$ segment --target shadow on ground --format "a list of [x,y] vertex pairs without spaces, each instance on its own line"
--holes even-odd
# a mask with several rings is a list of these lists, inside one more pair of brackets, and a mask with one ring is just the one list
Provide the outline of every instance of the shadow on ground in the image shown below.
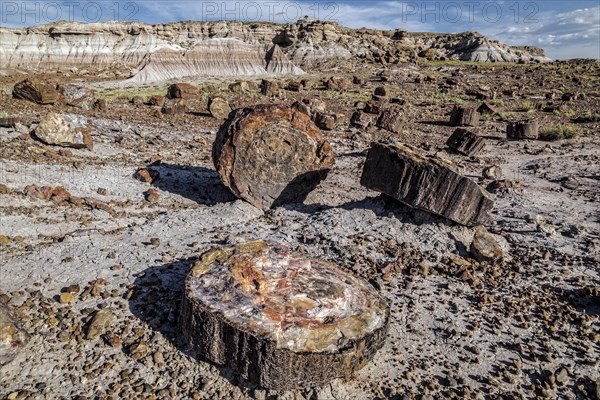
[[180,302],[183,294],[185,276],[196,260],[196,256],[178,260],[172,263],[150,267],[137,277],[134,283],[134,296],[129,302],[129,308],[134,316],[147,323],[152,330],[159,332],[180,351],[192,358],[196,359],[200,362],[206,362],[218,368],[220,375],[234,385],[246,388],[245,383],[238,381],[231,370],[225,367],[214,364],[197,356],[187,345],[181,336],[178,323]]
[[203,167],[166,164],[151,165],[147,168],[159,171],[161,177],[152,185],[161,190],[178,195],[200,204],[213,205],[223,202],[229,202],[235,200],[235,196],[222,184],[216,171]]
[[[153,266],[147,269],[137,276],[134,282],[134,295],[129,301],[129,309],[134,316],[147,323],[152,330],[159,332],[179,350],[191,358],[213,365],[219,370],[219,374],[230,383],[245,390],[256,390],[256,386],[240,378],[230,369],[225,366],[215,364],[197,355],[182,339],[178,320],[181,301],[184,289],[185,276],[192,267],[198,257],[190,257],[166,264]],[[313,390],[309,388],[297,391],[307,399],[314,399]]]

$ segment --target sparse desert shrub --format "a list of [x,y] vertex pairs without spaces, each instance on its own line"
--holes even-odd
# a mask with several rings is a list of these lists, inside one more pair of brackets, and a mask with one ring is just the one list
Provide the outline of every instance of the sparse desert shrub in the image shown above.
[[576,122],[584,123],[599,122],[600,122],[600,113],[593,113],[592,111],[588,111],[587,113],[580,117],[576,119]]
[[568,124],[556,124],[552,125],[548,125],[544,127],[540,130],[539,137],[540,140],[551,141],[566,139],[571,139],[577,137],[579,133],[579,129],[575,126]]
[[491,99],[493,100],[489,100],[489,103],[494,106],[503,106],[504,104],[503,100],[501,99]]
[[535,110],[536,108],[536,106],[534,102],[530,101],[525,101],[521,103],[520,110],[522,111],[526,111],[526,112]]
[[499,114],[502,120],[505,121],[511,121],[513,118],[514,120],[514,113],[512,112],[500,112]]

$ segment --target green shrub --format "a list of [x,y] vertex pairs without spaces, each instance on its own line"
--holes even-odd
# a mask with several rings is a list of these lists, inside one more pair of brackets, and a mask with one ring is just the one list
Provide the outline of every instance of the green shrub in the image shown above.
[[530,101],[525,101],[521,103],[520,110],[523,111],[531,111],[536,109],[536,105],[534,102]]
[[547,141],[553,141],[565,139],[571,139],[577,137],[579,133],[579,129],[575,126],[568,124],[557,124],[553,125],[548,125],[544,127],[540,130],[539,139]]

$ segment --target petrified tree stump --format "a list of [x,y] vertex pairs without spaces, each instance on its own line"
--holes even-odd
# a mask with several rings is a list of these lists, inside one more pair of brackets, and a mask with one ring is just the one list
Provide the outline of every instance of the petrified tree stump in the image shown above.
[[245,380],[260,387],[281,390],[321,385],[337,377],[349,378],[369,361],[384,342],[388,328],[389,313],[386,303],[371,285],[328,262],[293,253],[281,245],[256,241],[232,247],[220,248],[204,254],[187,276],[179,324],[184,338],[200,357],[230,368]]
[[221,127],[214,142],[212,153],[214,163],[222,181],[237,196],[262,209],[266,209],[289,202],[302,201],[327,175],[334,162],[334,154],[328,142],[323,139],[321,132],[315,125],[309,116],[290,107],[277,105],[264,105],[255,107],[236,110]]
[[507,138],[515,140],[524,139],[530,139],[535,140],[538,138],[539,130],[539,125],[537,121],[520,121],[522,122],[509,123],[507,126]]
[[479,120],[480,114],[476,109],[472,108],[467,108],[459,107],[455,106],[451,112],[450,123],[451,126],[476,126],[479,124]]
[[439,215],[464,225],[478,225],[487,222],[490,218],[489,214],[494,204],[493,196],[474,182],[455,172],[440,160],[423,157],[407,147],[399,144],[388,144],[374,143],[368,153],[361,179],[361,185],[388,195],[410,206]]

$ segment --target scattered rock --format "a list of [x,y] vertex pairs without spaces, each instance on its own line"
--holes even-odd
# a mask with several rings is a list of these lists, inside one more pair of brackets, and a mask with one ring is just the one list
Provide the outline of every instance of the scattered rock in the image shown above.
[[483,176],[487,179],[500,179],[502,176],[502,169],[498,166],[492,166],[484,168],[483,172]]
[[361,184],[366,187],[386,194],[410,206],[440,215],[463,225],[476,225],[486,223],[490,218],[489,213],[495,204],[492,195],[471,180],[460,175],[440,160],[424,157],[408,147],[398,144],[387,144],[375,143],[369,150],[362,174]]
[[564,386],[568,384],[569,382],[569,374],[566,368],[561,368],[556,371],[555,376],[556,381],[560,386]]
[[373,115],[358,110],[353,113],[353,114],[350,121],[352,125],[360,127],[366,128],[372,124],[373,120]]
[[497,110],[486,102],[484,102],[477,108],[477,112],[482,115],[495,115],[497,112]]
[[352,87],[352,82],[348,78],[336,76],[331,76],[325,83],[325,87],[327,90],[338,91],[342,92],[348,90]]
[[480,226],[476,228],[473,242],[471,245],[471,253],[474,258],[479,261],[496,262],[501,260],[505,257],[504,251],[494,236],[487,231],[485,227]]
[[134,177],[136,179],[143,182],[151,184],[155,183],[160,178],[160,174],[158,170],[145,168],[140,168],[135,172]]
[[301,201],[327,174],[334,162],[334,156],[329,143],[324,140],[321,133],[308,116],[290,107],[275,105],[263,105],[257,107],[236,110],[218,132],[212,151],[213,161],[222,181],[237,196],[246,200],[258,208],[267,209],[288,202]]
[[268,80],[262,80],[261,85],[261,94],[267,96],[273,96],[277,95],[278,90],[278,86],[276,82]]
[[75,300],[75,296],[71,293],[67,292],[63,293],[62,292],[59,296],[59,302],[62,304],[67,304]]
[[95,99],[95,94],[93,90],[78,85],[72,84],[59,84],[58,89],[61,95],[61,101],[70,106],[77,107],[87,110],[92,109]]
[[336,119],[334,115],[322,113],[323,112],[317,112],[314,119],[315,124],[321,129],[324,130],[333,130],[335,127],[336,123]]
[[140,106],[144,105],[144,100],[142,97],[138,96],[134,96],[130,101],[131,104],[135,106]]
[[46,144],[77,148],[86,148],[89,150],[93,150],[93,143],[91,135],[92,129],[88,124],[86,118],[79,115],[50,113],[41,120],[38,126],[35,130],[35,136]]
[[475,155],[483,149],[484,145],[484,140],[475,133],[463,128],[457,128],[447,141],[446,145],[455,150],[465,155],[470,156]]
[[26,186],[23,190],[23,192],[26,196],[43,200],[47,201],[51,201],[58,205],[64,205],[68,203],[73,203],[77,204],[80,203],[79,199],[71,195],[67,190],[62,187],[52,187],[44,186],[40,187],[34,184]]
[[167,93],[167,98],[172,99],[194,99],[199,97],[200,95],[199,89],[195,86],[191,84],[187,83],[177,83],[169,86]]
[[229,104],[224,98],[220,97],[214,97],[209,99],[208,106],[209,111],[212,116],[217,119],[222,120],[227,119],[231,111]]
[[17,99],[21,99],[44,105],[47,104],[53,104],[59,101],[60,93],[56,90],[55,86],[27,79],[16,84],[13,89],[13,97]]
[[245,81],[239,81],[234,83],[229,86],[229,90],[234,93],[246,93],[250,92],[250,85]]
[[26,345],[29,340],[29,336],[20,326],[9,307],[4,304],[0,303],[0,366],[4,365],[13,360],[18,353]]
[[91,340],[96,338],[103,334],[112,326],[115,316],[113,312],[110,308],[106,308],[101,310],[97,312],[91,321],[88,326],[86,338]]
[[473,108],[466,108],[455,106],[452,111],[449,122],[451,126],[477,126],[479,123],[479,118],[480,116],[477,110]]
[[108,102],[104,99],[98,99],[94,102],[93,109],[95,110],[104,111],[108,110]]
[[157,190],[153,188],[152,188],[145,192],[145,198],[148,202],[153,203],[157,203],[159,200],[159,195]]
[[381,87],[377,87],[374,91],[374,94],[377,96],[386,97],[388,94],[387,90],[385,86],[379,86]]
[[522,122],[509,123],[507,126],[507,138],[512,140],[529,139],[535,140],[538,138],[539,130],[539,125],[537,121],[520,121]]
[[187,100],[180,98],[174,98],[172,99],[165,99],[163,106],[162,105],[161,111],[163,114],[170,115],[185,114],[188,110]]
[[153,95],[148,98],[147,105],[152,106],[157,106],[162,108],[164,105],[166,100],[165,96],[157,95]]
[[401,108],[395,107],[391,107],[383,111],[377,121],[376,126],[394,133],[401,133],[403,128],[403,124],[404,116]]
[[366,103],[364,110],[364,112],[371,114],[380,114],[382,109],[382,105],[380,101],[371,100]]
[[19,118],[9,117],[3,117],[1,118],[0,119],[0,127],[9,128],[15,128],[17,124],[21,123]]

